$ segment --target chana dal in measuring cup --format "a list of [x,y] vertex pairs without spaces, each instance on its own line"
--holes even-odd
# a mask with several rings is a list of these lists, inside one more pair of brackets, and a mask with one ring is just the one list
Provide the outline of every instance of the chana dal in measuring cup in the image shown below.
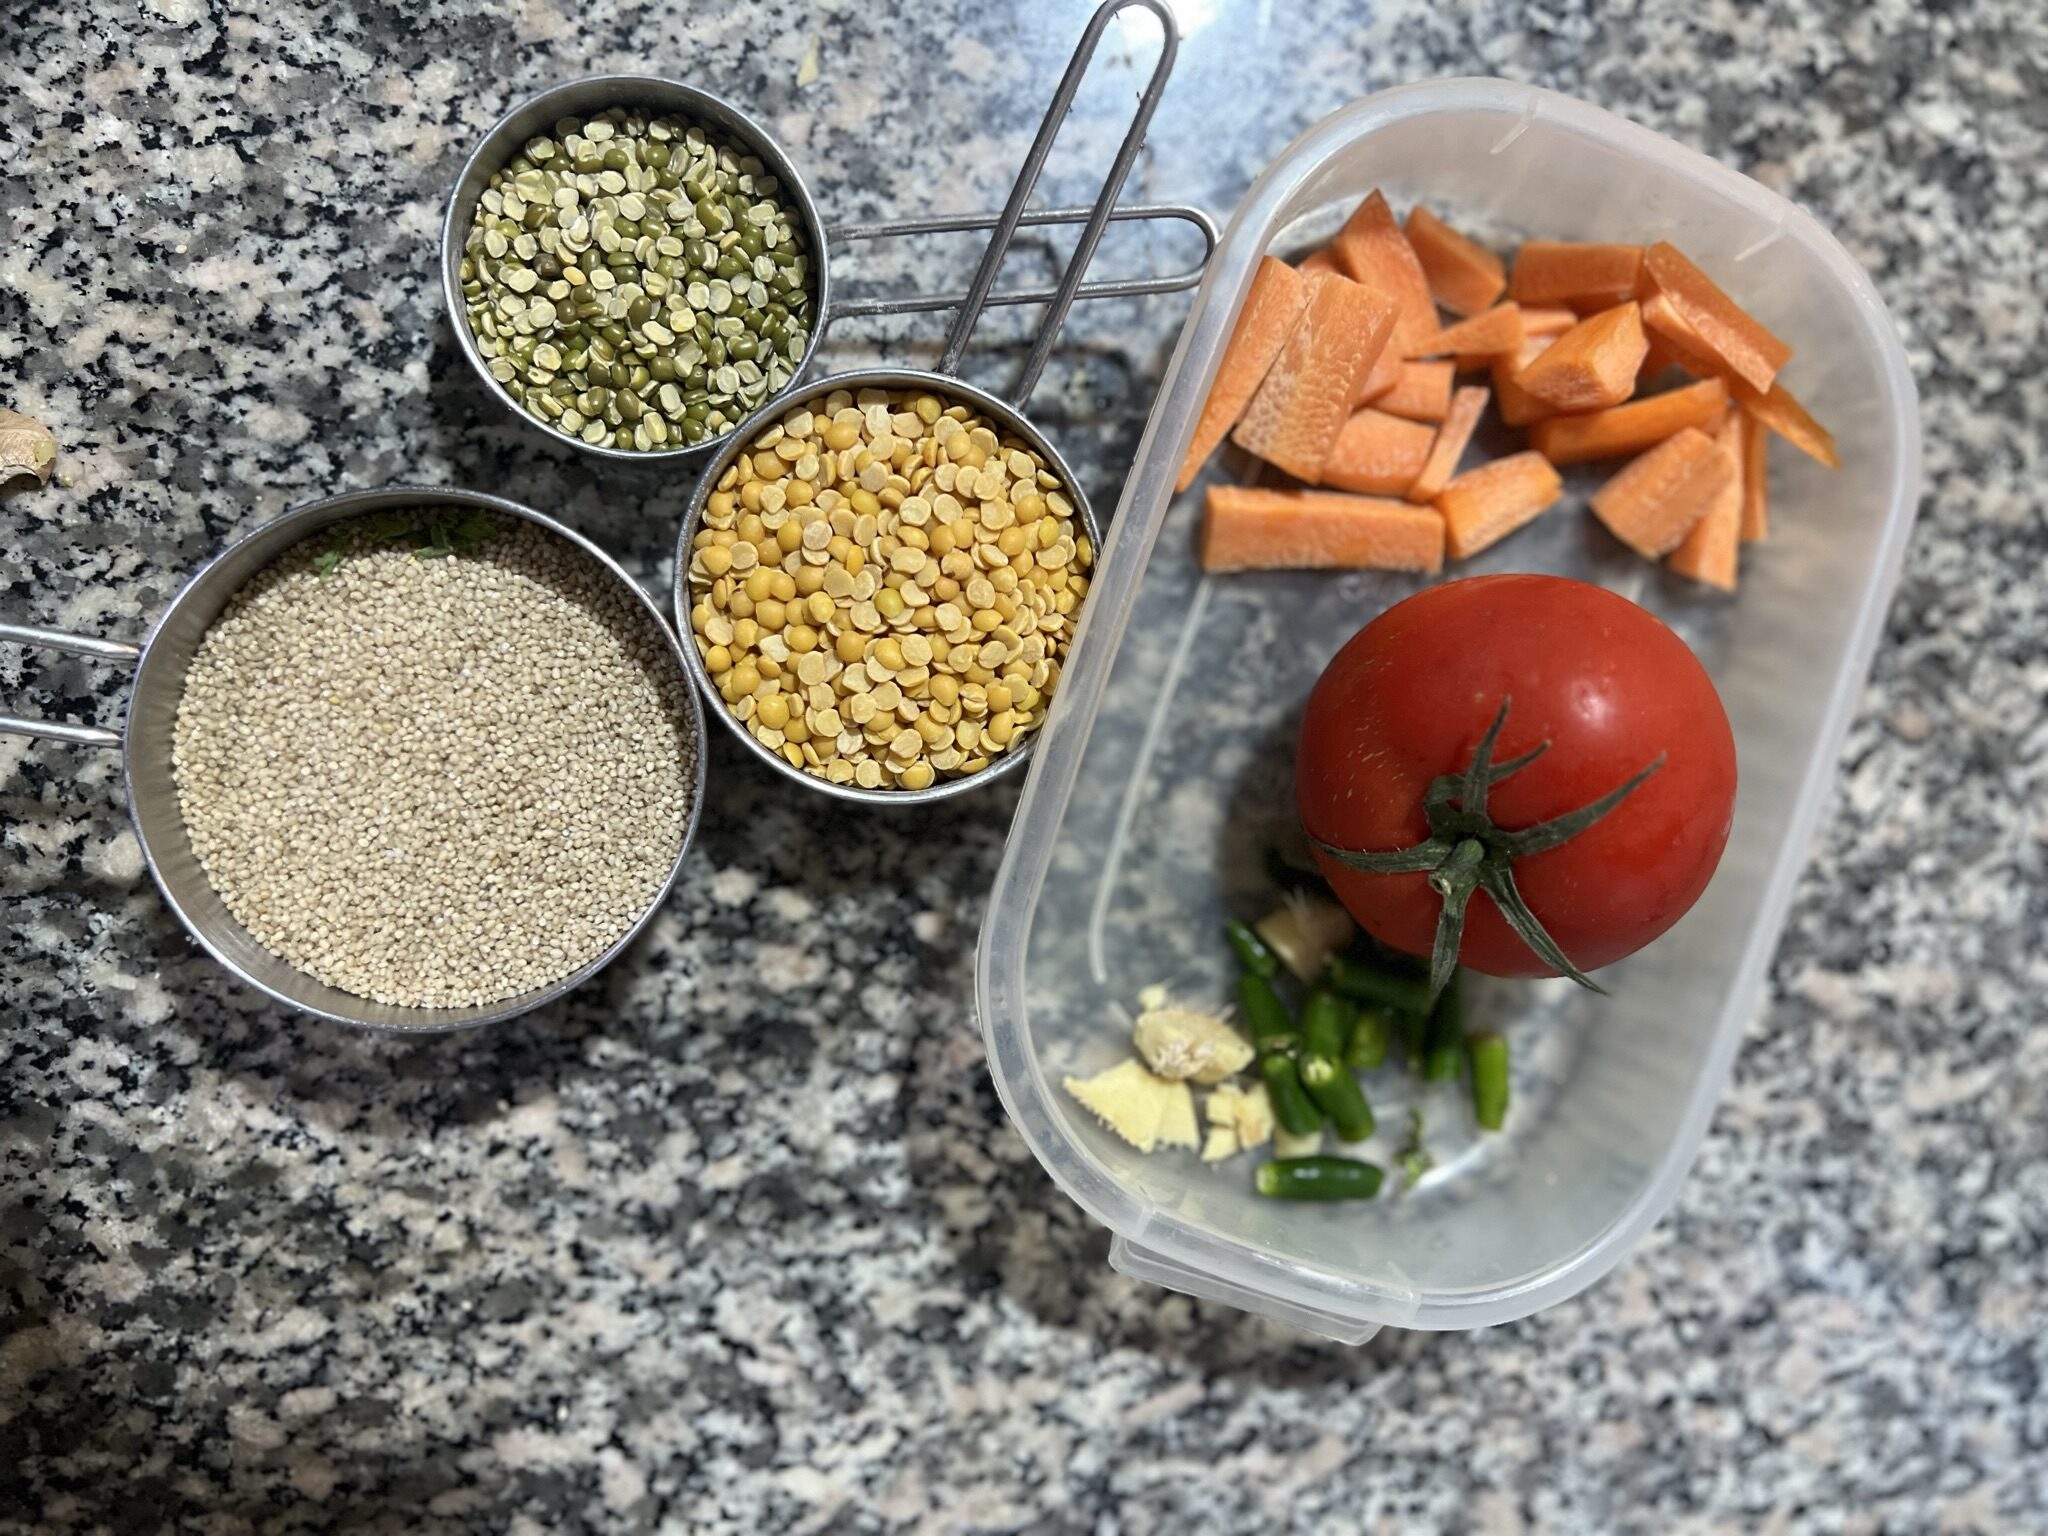
[[915,381],[902,388],[850,383],[798,403],[756,433],[719,473],[688,546],[688,626],[706,681],[750,742],[792,769],[830,784],[871,791],[920,791],[978,775],[1023,746],[1041,724],[1061,673],[1095,557],[1094,543],[1060,466],[1000,413]]

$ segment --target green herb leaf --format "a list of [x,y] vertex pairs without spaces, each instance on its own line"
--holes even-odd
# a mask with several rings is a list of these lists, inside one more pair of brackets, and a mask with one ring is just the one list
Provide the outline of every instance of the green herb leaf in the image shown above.
[[338,548],[331,548],[316,556],[313,562],[313,567],[318,576],[324,579],[332,574],[343,558],[343,551]]
[[464,514],[450,532],[451,541],[456,548],[464,551],[476,548],[494,537],[498,530],[497,520],[490,513],[479,508],[473,508]]
[[382,512],[369,515],[360,520],[358,526],[365,537],[376,542],[386,541],[410,534],[416,529],[411,516],[402,512]]
[[1433,1159],[1422,1145],[1424,1124],[1422,1111],[1418,1105],[1410,1108],[1410,1127],[1408,1136],[1396,1154],[1396,1161],[1406,1177],[1405,1189],[1412,1189],[1434,1165]]

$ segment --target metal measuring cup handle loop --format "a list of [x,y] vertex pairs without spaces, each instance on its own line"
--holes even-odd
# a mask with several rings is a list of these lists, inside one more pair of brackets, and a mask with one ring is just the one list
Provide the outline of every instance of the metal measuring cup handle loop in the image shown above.
[[[131,643],[70,634],[64,631],[0,622],[0,642],[58,651],[133,666],[140,661],[141,647]],[[0,715],[0,734],[66,742],[74,745],[119,749],[124,745],[123,733],[116,729]]]

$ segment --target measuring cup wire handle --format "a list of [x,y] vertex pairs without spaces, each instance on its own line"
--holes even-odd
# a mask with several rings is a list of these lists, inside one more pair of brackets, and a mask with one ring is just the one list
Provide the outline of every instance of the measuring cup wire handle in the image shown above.
[[1160,0],[1124,0],[1125,5],[1138,3],[1158,16],[1163,31],[1162,47],[1152,75],[1095,204],[1093,215],[1083,228],[1056,295],[1044,313],[1030,353],[1010,396],[1020,408],[1029,398],[1053,350],[1065,318],[1078,294],[1085,274],[1137,156],[1177,55],[1178,33],[1172,14]]
[[[47,649],[132,665],[140,659],[141,648],[130,643],[69,634],[63,631],[0,622],[0,642]],[[52,740],[93,747],[118,748],[124,744],[121,732],[113,729],[0,715],[0,734]]]
[[1072,105],[1100,39],[1112,17],[1135,4],[1153,12],[1162,29],[1162,50],[1130,128],[1081,236],[1060,286],[1043,319],[1025,377],[1013,398],[1020,401],[1029,394],[1073,298],[1138,149],[1177,53],[1178,31],[1173,15],[1160,0],[1104,0],[1090,19],[1035,136],[935,368],[939,373],[955,373],[989,296],[1058,131]]
[[[1116,206],[1109,215],[1114,222],[1174,221],[1193,225],[1203,240],[1202,256],[1187,270],[1162,276],[1107,279],[1082,284],[1071,297],[1076,301],[1145,297],[1189,290],[1199,285],[1219,238],[1214,220],[1202,209],[1182,204]],[[890,222],[835,226],[826,232],[834,243],[994,228],[998,214],[946,215]],[[846,318],[917,313],[956,308],[967,300],[964,293],[836,300],[826,323]],[[1082,223],[1092,215],[1089,207],[1027,211],[1018,222],[1024,227]],[[985,306],[1045,304],[1058,298],[1058,289],[1032,289],[991,293],[984,301]]]

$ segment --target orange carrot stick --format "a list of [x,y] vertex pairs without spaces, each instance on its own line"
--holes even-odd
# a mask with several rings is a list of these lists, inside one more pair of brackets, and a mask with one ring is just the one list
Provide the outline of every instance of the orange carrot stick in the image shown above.
[[1744,487],[1740,537],[1743,542],[1759,542],[1768,535],[1768,461],[1769,431],[1761,418],[1749,412],[1738,410],[1736,416],[1742,427],[1741,447]]
[[1361,406],[1375,401],[1395,387],[1400,381],[1405,364],[1396,347],[1390,344],[1384,348],[1360,386],[1356,404]]
[[1489,400],[1489,392],[1484,386],[1467,386],[1456,390],[1444,421],[1437,433],[1424,465],[1406,492],[1406,500],[1417,503],[1431,503],[1450,481]]
[[1649,560],[1660,559],[1678,546],[1711,504],[1734,471],[1728,456],[1721,452],[1714,439],[1695,428],[1685,428],[1626,465],[1590,498],[1591,509],[1616,537]]
[[1641,301],[1643,323],[1653,346],[1662,351],[1669,361],[1698,377],[1720,376],[1727,372],[1719,357],[1708,348],[1678,311],[1673,301],[1666,295],[1658,294]]
[[1728,592],[1735,590],[1737,575],[1737,548],[1742,517],[1743,481],[1740,453],[1742,429],[1739,420],[1726,422],[1715,439],[1715,451],[1726,467],[1725,479],[1702,514],[1675,550],[1666,558],[1668,567],[1678,573]]
[[1832,434],[1822,427],[1781,383],[1774,380],[1768,391],[1759,391],[1730,369],[1720,355],[1710,348],[1680,312],[1676,303],[1668,294],[1659,294],[1643,303],[1643,321],[1650,334],[1669,351],[1680,365],[1699,376],[1723,375],[1735,403],[1805,453],[1830,468],[1840,468],[1840,460]]
[[1676,314],[1686,322],[1706,349],[1719,359],[1719,369],[1741,379],[1759,393],[1767,392],[1791,353],[1791,348],[1747,313],[1673,245],[1661,241],[1651,246],[1644,256],[1638,286],[1640,297],[1668,297]]
[[1320,271],[1341,274],[1342,269],[1334,254],[1327,246],[1314,252],[1297,264],[1296,270],[1305,277]]
[[1262,258],[1225,350],[1176,485],[1176,492],[1185,490],[1242,413],[1290,335],[1308,301],[1311,284],[1283,262],[1269,256]]
[[1416,356],[1433,357],[1456,354],[1477,354],[1487,356],[1516,351],[1522,343],[1523,335],[1519,305],[1509,301],[1436,332],[1422,343]]
[[1532,520],[1562,496],[1562,483],[1554,467],[1539,453],[1527,451],[1490,462],[1451,480],[1434,499],[1446,526],[1447,553],[1454,558],[1469,557]]
[[1376,190],[1365,199],[1330,244],[1346,275],[1389,296],[1398,307],[1393,343],[1404,357],[1410,348],[1435,331],[1438,321],[1427,277],[1382,194]]
[[1519,303],[1557,305],[1573,308],[1605,309],[1634,297],[1643,259],[1641,246],[1576,242],[1526,241],[1518,250],[1506,292]]
[[1530,445],[1559,466],[1636,454],[1688,426],[1707,431],[1717,424],[1726,407],[1727,388],[1719,378],[1711,378],[1661,394],[1589,414],[1555,416],[1536,422],[1529,430]]
[[1233,440],[1255,456],[1299,478],[1312,483],[1350,412],[1361,383],[1388,341],[1395,319],[1395,306],[1387,295],[1327,272],[1311,278],[1312,293],[1296,324],[1233,431]]
[[1580,317],[1571,308],[1519,305],[1524,336],[1557,336],[1570,329],[1579,322]]
[[1430,362],[1411,362],[1403,363],[1398,381],[1392,389],[1378,396],[1373,403],[1381,411],[1419,421],[1440,422],[1448,412],[1455,365],[1450,361]]
[[1365,568],[1436,573],[1442,566],[1445,521],[1434,511],[1398,501],[1317,491],[1260,489],[1213,484],[1208,488],[1201,562],[1208,571],[1327,568]]
[[1596,314],[1562,335],[1516,377],[1518,386],[1556,411],[1586,411],[1617,405],[1631,395],[1646,346],[1638,305],[1632,302]]
[[1353,414],[1346,423],[1322,466],[1320,482],[1338,489],[1380,495],[1398,495],[1406,491],[1423,469],[1437,434],[1428,426],[1367,407]]
[[1419,204],[1412,208],[1404,227],[1405,235],[1423,270],[1436,303],[1459,316],[1476,315],[1496,302],[1507,284],[1503,262],[1489,250],[1449,227]]
[[1774,382],[1767,393],[1758,393],[1741,379],[1731,379],[1729,388],[1735,400],[1746,412],[1762,421],[1768,428],[1828,468],[1839,469],[1841,463],[1833,435],[1817,422],[1782,383]]
[[1492,380],[1496,399],[1503,422],[1512,426],[1524,426],[1551,413],[1551,408],[1522,389],[1517,381],[1519,374],[1552,344],[1553,337],[1533,337],[1526,340],[1515,354],[1498,356],[1492,363]]

